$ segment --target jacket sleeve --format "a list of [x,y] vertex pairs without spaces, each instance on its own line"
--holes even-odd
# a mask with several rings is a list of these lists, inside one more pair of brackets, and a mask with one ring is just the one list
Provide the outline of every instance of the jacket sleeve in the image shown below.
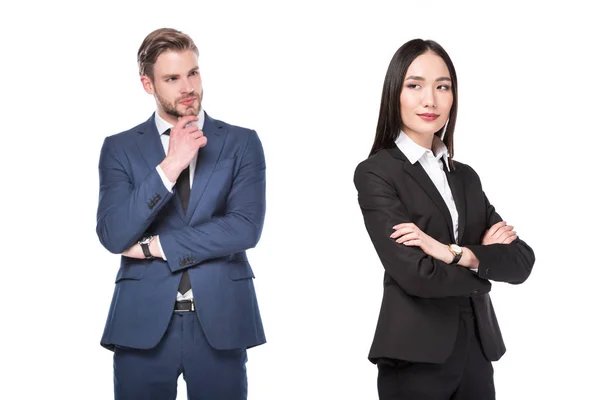
[[[479,260],[478,275],[483,278],[495,281],[517,284],[523,283],[529,276],[532,270],[535,260],[535,256],[533,250],[524,241],[517,237],[517,239],[508,245],[504,244],[480,245],[469,245],[465,246],[472,250]],[[502,221],[502,219],[489,202],[484,193],[485,204],[487,217],[487,229],[496,223]]]
[[387,182],[366,163],[361,163],[355,173],[354,181],[358,194],[358,200],[364,219],[365,225],[377,253],[387,274],[407,293],[414,296],[426,298],[437,298],[487,293],[491,288],[490,282],[477,276],[467,269],[462,267],[449,265],[426,254],[419,248],[396,243],[390,236],[393,231],[393,226],[400,223],[411,222],[404,204],[400,200],[393,186]]
[[212,219],[199,225],[187,226],[177,230],[166,232],[160,234],[160,242],[165,254],[169,267],[173,272],[196,265],[206,260],[225,256],[255,247],[261,235],[265,214],[265,192],[266,188],[265,175],[266,168],[262,145],[255,131],[251,131],[242,156],[240,167],[234,178],[228,198],[224,215]]
[[102,245],[112,253],[119,254],[126,250],[136,242],[143,234],[159,212],[168,202],[172,196],[163,183],[157,171],[153,168],[137,187],[133,186],[132,181],[124,164],[119,158],[118,150],[113,146],[110,137],[105,139],[101,151],[99,163],[99,202],[97,212],[97,220],[96,231]]

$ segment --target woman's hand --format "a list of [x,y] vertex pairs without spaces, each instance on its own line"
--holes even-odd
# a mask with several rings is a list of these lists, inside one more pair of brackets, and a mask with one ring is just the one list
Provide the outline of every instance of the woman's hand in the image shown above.
[[450,251],[447,245],[445,245],[436,240],[422,231],[413,223],[402,223],[392,227],[395,231],[389,236],[398,243],[407,246],[418,246],[428,255],[449,264],[453,259],[453,255]]
[[513,231],[514,227],[509,225],[504,221],[502,221],[495,224],[486,231],[482,239],[482,245],[499,244],[509,244],[513,242],[517,237],[516,231]]

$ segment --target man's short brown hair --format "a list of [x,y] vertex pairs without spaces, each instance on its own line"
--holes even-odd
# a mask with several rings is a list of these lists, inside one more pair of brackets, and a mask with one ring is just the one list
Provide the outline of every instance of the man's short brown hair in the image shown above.
[[154,81],[153,72],[153,68],[159,55],[166,51],[179,51],[192,50],[198,55],[198,50],[192,39],[187,35],[174,29],[168,28],[160,28],[148,34],[142,43],[139,49],[137,58],[140,76],[145,75]]

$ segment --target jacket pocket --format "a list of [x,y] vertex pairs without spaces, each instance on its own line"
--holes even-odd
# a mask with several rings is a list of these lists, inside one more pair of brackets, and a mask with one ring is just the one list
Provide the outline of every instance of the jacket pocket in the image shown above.
[[122,280],[128,279],[133,280],[139,280],[143,277],[148,264],[145,262],[137,262],[133,263],[124,263],[120,268],[118,272],[116,277],[115,282],[116,283]]
[[254,278],[253,272],[248,262],[240,261],[227,262],[228,272],[230,279],[235,281],[238,280],[249,279]]

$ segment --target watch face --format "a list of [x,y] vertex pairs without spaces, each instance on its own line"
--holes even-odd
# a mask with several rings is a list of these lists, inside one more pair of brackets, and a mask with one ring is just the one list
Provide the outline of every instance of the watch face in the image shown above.
[[450,246],[453,251],[458,254],[462,253],[462,251],[461,247],[455,244],[451,244]]

